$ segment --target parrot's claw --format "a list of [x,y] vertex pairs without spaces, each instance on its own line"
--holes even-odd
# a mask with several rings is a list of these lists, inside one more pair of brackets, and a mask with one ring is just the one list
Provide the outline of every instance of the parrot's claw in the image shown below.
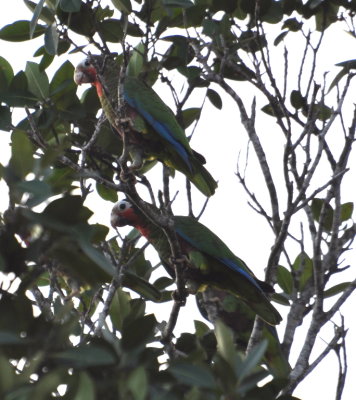
[[120,181],[126,183],[130,183],[134,184],[137,182],[135,177],[133,173],[129,170],[126,171],[122,170],[121,171],[119,177]]
[[169,257],[171,258],[169,260],[171,264],[183,264],[183,266],[189,264],[189,258],[185,255],[183,254],[179,257]]
[[129,150],[130,157],[132,162],[130,166],[129,167],[130,170],[138,170],[142,167],[144,163],[142,151],[137,149],[136,147],[131,147]]
[[201,285],[196,282],[192,280],[187,279],[186,283],[186,287],[187,293],[194,295],[198,292],[201,286]]
[[134,125],[132,119],[128,117],[124,117],[126,118],[121,118],[115,121],[116,123],[124,128],[124,130],[130,130],[134,128]]
[[64,301],[69,301],[73,299],[74,297],[78,297],[80,294],[80,289],[75,289],[71,291],[68,295],[64,297]]
[[189,293],[184,289],[183,293],[181,293],[177,290],[176,290],[172,292],[172,299],[176,302],[178,302],[181,307],[185,306],[186,302],[186,299]]

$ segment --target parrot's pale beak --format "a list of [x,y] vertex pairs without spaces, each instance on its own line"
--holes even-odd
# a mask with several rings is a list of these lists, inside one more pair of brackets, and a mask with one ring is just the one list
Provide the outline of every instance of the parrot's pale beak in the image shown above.
[[114,213],[112,213],[111,217],[111,221],[110,221],[113,228],[115,228],[125,226],[127,225],[129,221],[124,217],[116,214]]
[[90,83],[91,81],[89,76],[81,70],[77,69],[75,69],[74,76],[74,80],[77,85],[80,85],[86,83]]

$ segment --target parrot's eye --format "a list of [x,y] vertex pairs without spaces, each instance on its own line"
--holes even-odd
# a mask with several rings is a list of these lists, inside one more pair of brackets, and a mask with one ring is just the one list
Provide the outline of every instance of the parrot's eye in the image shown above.
[[125,211],[127,209],[131,207],[131,206],[130,202],[126,201],[127,200],[122,200],[118,205],[118,209],[121,211]]
[[89,67],[91,64],[89,60],[85,60],[84,65],[87,67]]

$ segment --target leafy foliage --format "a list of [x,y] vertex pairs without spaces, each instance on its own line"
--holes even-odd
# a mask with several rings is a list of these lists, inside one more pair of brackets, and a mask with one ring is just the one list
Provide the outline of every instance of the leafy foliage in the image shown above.
[[[352,244],[355,233],[352,202],[343,202],[338,198],[343,177],[354,138],[355,122],[344,135],[345,145],[339,160],[327,145],[326,130],[341,111],[342,82],[346,93],[356,67],[355,59],[339,62],[327,90],[316,85],[296,83],[289,92],[281,90],[271,72],[267,55],[272,45],[279,49],[290,38],[303,33],[309,47],[311,42],[303,30],[307,23],[322,33],[356,12],[355,1],[221,0],[114,0],[107,2],[84,0],[23,0],[29,10],[29,19],[16,21],[0,29],[0,40],[32,46],[32,38],[42,38],[42,46],[33,52],[36,61],[28,61],[23,71],[15,71],[4,55],[0,58],[0,129],[11,134],[11,156],[7,165],[0,166],[0,177],[9,189],[9,208],[0,217],[0,270],[6,279],[0,291],[0,397],[4,399],[164,399],[274,399],[283,390],[282,400],[294,399],[292,392],[299,381],[310,372],[308,358],[297,362],[302,374],[288,381],[289,367],[285,361],[292,343],[286,340],[281,348],[275,331],[264,325],[260,330],[263,339],[245,355],[244,351],[251,335],[254,317],[229,296],[218,292],[208,298],[201,297],[201,314],[214,323],[214,329],[196,320],[194,333],[183,333],[173,341],[168,323],[158,323],[156,316],[145,311],[148,302],[162,303],[172,298],[175,273],[154,280],[155,269],[139,242],[138,231],[133,231],[122,240],[110,236],[108,227],[90,222],[92,212],[85,203],[92,190],[109,203],[117,202],[119,190],[133,197],[137,194],[131,182],[121,181],[122,166],[118,159],[123,154],[123,145],[106,120],[98,116],[100,105],[93,87],[86,89],[79,98],[73,78],[74,67],[69,59],[59,65],[58,56],[80,52],[117,53],[120,61],[127,66],[127,73],[139,76],[150,86],[160,81],[172,90],[177,119],[184,128],[194,129],[202,115],[205,98],[218,110],[224,109],[225,93],[229,94],[238,105],[242,121],[250,136],[266,180],[272,212],[266,211],[247,187],[245,177],[237,174],[255,208],[267,221],[276,236],[268,266],[267,278],[281,289],[272,299],[288,308],[293,318],[287,327],[290,339],[305,316],[325,298],[347,297],[356,285],[347,279],[329,286],[332,275],[343,271],[338,259]],[[275,120],[286,138],[284,160],[287,206],[278,208],[278,200],[261,145],[254,130],[254,117],[249,118],[241,100],[231,84],[245,84],[265,96],[262,111]],[[304,239],[289,230],[290,220],[304,209],[314,242],[313,253],[304,249]],[[313,169],[323,157],[329,160],[332,179],[323,186],[308,191],[314,181]],[[301,248],[299,253],[281,260],[288,237],[293,237]],[[141,175],[156,165],[149,162],[135,179],[152,189]],[[319,330],[335,314],[321,313]],[[265,32],[272,23],[278,31],[273,40]],[[274,360],[277,355],[285,376],[277,375]],[[202,100],[198,105],[187,102],[195,95]],[[337,88],[337,102],[326,96]],[[161,203],[170,204],[166,189]],[[310,355],[316,335],[310,339]],[[303,133],[294,135],[294,125]],[[345,340],[340,327],[338,339]],[[176,86],[173,73],[180,77]],[[322,149],[313,156],[314,147]],[[300,149],[307,149],[299,159]],[[210,316],[218,312],[216,320]]]

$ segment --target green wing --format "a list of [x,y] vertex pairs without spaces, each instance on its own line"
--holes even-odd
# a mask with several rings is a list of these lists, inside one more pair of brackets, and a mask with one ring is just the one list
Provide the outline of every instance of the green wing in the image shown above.
[[159,138],[169,145],[171,145],[189,167],[192,170],[190,159],[192,152],[188,141],[183,130],[178,123],[172,111],[162,100],[153,89],[147,86],[136,77],[126,76],[124,86],[124,99],[140,116],[144,118],[159,136]]
[[[280,315],[270,302],[263,289],[264,283],[256,279],[256,278],[243,261],[234,255],[224,243],[212,232],[206,227],[190,217],[179,216],[175,218],[175,226],[177,234],[188,243],[190,248],[188,254],[193,264],[201,273],[202,284],[206,284],[229,292],[239,297],[265,321],[272,325],[278,324],[282,319]],[[200,257],[196,254],[200,252]]]

